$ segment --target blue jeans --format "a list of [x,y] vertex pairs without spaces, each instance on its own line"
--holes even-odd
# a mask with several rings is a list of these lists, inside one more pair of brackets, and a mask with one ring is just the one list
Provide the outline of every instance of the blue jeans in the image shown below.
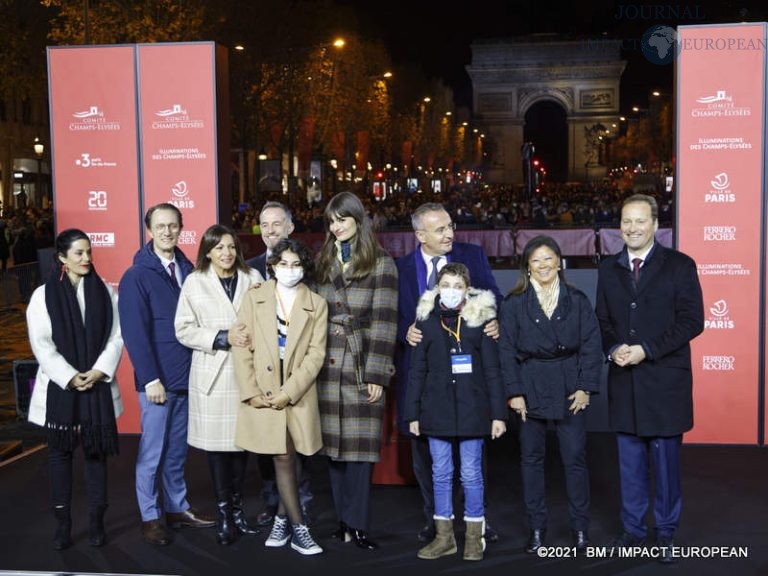
[[[483,438],[458,439],[460,459],[460,475],[464,492],[465,518],[484,518],[484,488],[482,470],[482,462]],[[453,476],[454,472],[453,455],[453,439],[447,439],[428,437],[429,445],[432,461],[432,470],[435,506],[435,517],[451,518],[453,513]]]

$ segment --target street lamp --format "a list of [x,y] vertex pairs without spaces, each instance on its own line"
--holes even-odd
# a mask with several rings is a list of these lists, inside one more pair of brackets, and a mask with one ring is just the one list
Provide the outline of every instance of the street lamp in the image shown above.
[[34,141],[33,148],[37,158],[37,169],[35,191],[35,204],[47,209],[47,204],[43,206],[42,181],[42,159],[44,152],[44,144],[36,137]]

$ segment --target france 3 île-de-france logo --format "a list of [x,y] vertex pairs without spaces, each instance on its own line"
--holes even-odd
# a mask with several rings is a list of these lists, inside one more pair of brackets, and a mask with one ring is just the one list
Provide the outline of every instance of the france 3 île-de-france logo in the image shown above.
[[186,181],[180,180],[171,186],[171,197],[170,202],[178,208],[180,209],[185,208],[190,209],[195,207],[194,201],[190,196],[189,198],[190,191]]
[[104,111],[97,105],[91,105],[83,110],[77,110],[72,113],[73,120],[69,125],[69,131],[115,131],[120,130],[120,122],[108,119]]
[[705,321],[705,329],[726,330],[731,330],[735,328],[735,323],[729,316],[728,304],[724,298],[715,302],[710,306],[708,311],[709,313]]
[[678,52],[677,34],[674,28],[664,25],[655,25],[648,29],[643,35],[641,41],[641,50],[646,59],[652,63],[658,65],[666,65],[672,63]]
[[730,180],[728,174],[725,172],[721,172],[713,177],[710,181],[711,188],[705,193],[705,203],[732,203],[736,202],[736,195],[732,192]]

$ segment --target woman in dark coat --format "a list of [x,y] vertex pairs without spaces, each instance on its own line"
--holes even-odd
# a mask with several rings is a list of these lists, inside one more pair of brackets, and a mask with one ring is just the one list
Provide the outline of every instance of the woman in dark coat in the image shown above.
[[457,445],[460,455],[461,479],[464,491],[466,533],[463,559],[478,560],[483,558],[484,510],[484,487],[482,469],[483,439],[490,434],[495,439],[506,432],[506,410],[504,392],[500,378],[497,344],[484,332],[485,325],[496,317],[496,302],[493,291],[470,289],[469,271],[464,264],[454,262],[445,265],[438,274],[436,288],[421,295],[416,311],[416,325],[423,337],[412,352],[405,408],[405,418],[413,435],[427,435],[432,459],[436,535],[434,540],[419,551],[418,558],[434,559],[457,552],[453,527],[452,485],[453,477],[453,447]]
[[583,552],[589,544],[588,535],[589,482],[586,461],[586,423],[584,411],[589,406],[590,394],[598,392],[602,358],[600,336],[594,309],[585,294],[566,283],[561,267],[561,251],[555,240],[548,236],[538,236],[528,241],[521,258],[521,278],[501,306],[500,319],[501,337],[499,342],[503,379],[510,407],[521,417],[520,438],[524,497],[530,531],[526,552],[535,553],[544,543],[547,525],[547,509],[545,499],[544,461],[547,423],[552,420],[557,431],[562,461],[565,468],[571,528],[575,547]]

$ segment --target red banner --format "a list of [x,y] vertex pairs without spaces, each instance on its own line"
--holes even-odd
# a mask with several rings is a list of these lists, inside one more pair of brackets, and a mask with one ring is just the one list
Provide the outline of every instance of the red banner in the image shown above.
[[679,206],[678,235],[680,249],[696,259],[704,296],[705,332],[692,342],[694,381],[694,428],[685,438],[691,442],[756,443],[757,434],[760,340],[759,318],[761,259],[755,243],[762,226],[764,98],[766,28],[764,24],[719,26],[682,26],[678,33],[678,174]]
[[369,137],[368,131],[357,131],[357,144],[356,165],[359,170],[366,170],[368,161],[369,151]]
[[298,156],[299,154],[299,170],[309,170],[309,164],[311,160],[315,123],[315,119],[312,117],[307,117],[302,120],[299,131]]
[[332,143],[333,147],[333,151],[339,166],[343,166],[346,159],[345,156],[345,134],[342,132],[337,132],[333,134]]
[[213,43],[147,44],[138,46],[139,76],[139,106],[141,137],[141,153],[143,164],[143,201],[145,208],[165,201],[175,205],[183,212],[184,224],[179,246],[193,262],[196,258],[198,242],[206,228],[218,221],[217,190],[216,101],[215,55]]

